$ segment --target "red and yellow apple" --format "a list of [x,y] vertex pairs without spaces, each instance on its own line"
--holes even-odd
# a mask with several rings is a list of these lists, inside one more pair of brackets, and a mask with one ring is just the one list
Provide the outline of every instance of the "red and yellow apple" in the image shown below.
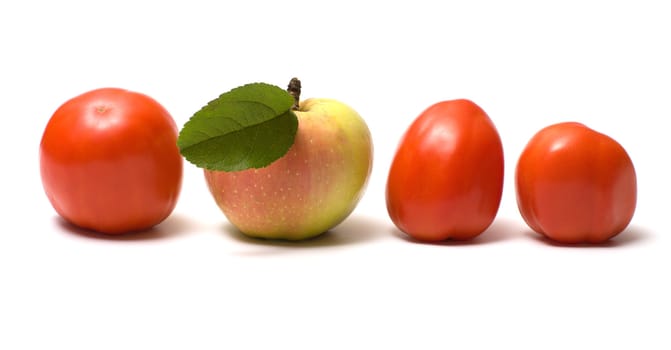
[[209,189],[219,207],[231,223],[245,235],[262,238],[300,240],[316,236],[329,230],[344,220],[354,210],[365,190],[372,167],[373,149],[371,135],[366,123],[355,110],[337,100],[312,98],[302,101],[294,112],[299,120],[294,143],[284,156],[264,168],[229,172],[204,169],[205,178]]

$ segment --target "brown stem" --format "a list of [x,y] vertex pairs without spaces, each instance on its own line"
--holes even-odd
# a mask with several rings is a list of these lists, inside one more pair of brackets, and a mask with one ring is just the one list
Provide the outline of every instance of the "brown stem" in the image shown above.
[[294,99],[294,103],[292,107],[292,110],[298,110],[299,108],[300,97],[301,91],[301,83],[299,79],[294,77],[295,78],[292,78],[288,86],[287,90],[289,93]]

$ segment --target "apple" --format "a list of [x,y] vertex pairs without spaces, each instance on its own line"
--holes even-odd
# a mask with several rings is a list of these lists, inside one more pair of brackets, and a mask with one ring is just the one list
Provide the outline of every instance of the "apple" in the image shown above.
[[366,123],[356,111],[345,104],[333,99],[313,98],[298,102],[298,94],[293,94],[297,102],[293,109],[299,123],[294,143],[285,155],[264,168],[229,172],[204,169],[204,174],[209,189],[217,204],[230,222],[243,233],[249,236],[269,239],[302,240],[320,235],[340,223],[354,210],[365,190],[372,167],[373,148],[371,135]]

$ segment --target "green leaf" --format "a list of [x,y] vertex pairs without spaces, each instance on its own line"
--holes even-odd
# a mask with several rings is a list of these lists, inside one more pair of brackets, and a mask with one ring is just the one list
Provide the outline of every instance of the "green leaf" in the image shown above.
[[293,143],[298,125],[297,118],[291,109],[294,99],[288,92],[276,86],[263,83],[253,83],[236,88],[219,96],[193,115],[180,131],[177,143],[181,153],[188,161],[199,167],[210,170],[233,171],[265,167],[285,155]]

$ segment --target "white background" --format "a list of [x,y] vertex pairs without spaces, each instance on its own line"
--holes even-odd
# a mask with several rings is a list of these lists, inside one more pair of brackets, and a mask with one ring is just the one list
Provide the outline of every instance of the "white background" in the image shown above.
[[[0,200],[3,227],[0,233],[0,349],[301,349],[400,348],[671,349],[670,239],[668,233],[668,121],[671,116],[671,13],[665,1],[447,1],[375,2],[209,1],[9,1],[0,4],[0,108],[3,163]],[[200,170],[185,162],[183,191],[174,214],[152,232],[112,239],[73,231],[62,225],[43,193],[39,175],[38,150],[41,133],[53,111],[68,99],[96,87],[115,86],[146,93],[165,105],[180,126],[207,101],[236,86],[259,80],[284,87],[293,75],[303,79],[303,97],[332,97],[350,104],[366,119],[375,140],[374,168],[365,197],[348,220],[323,237],[302,243],[271,243],[243,238],[234,232],[209,196]],[[488,112],[500,131],[506,155],[505,187],[499,215],[490,229],[471,243],[421,244],[410,242],[394,228],[385,211],[384,188],[392,154],[403,131],[420,112],[434,102],[462,97],[472,99]],[[515,161],[528,139],[544,125],[574,119],[618,139],[634,160],[639,182],[639,205],[630,227],[609,244],[597,247],[562,247],[541,240],[525,226],[516,208],[513,181]]]

